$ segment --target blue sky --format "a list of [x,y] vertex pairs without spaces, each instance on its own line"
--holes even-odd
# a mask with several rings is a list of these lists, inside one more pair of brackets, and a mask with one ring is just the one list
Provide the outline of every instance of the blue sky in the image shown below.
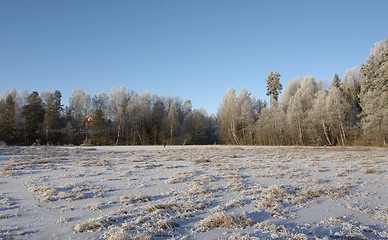
[[121,1],[81,0],[51,1],[35,0],[0,0],[0,95],[13,88],[19,91],[25,89],[38,92],[60,90],[63,96],[62,103],[67,106],[73,89],[82,89],[92,96],[102,91],[110,94],[112,88],[125,87],[140,93],[147,91],[153,94],[175,96],[192,100],[193,108],[203,108],[209,113],[216,113],[223,96],[229,87],[234,88],[238,94],[245,87],[257,98],[267,99],[265,79],[271,71],[280,72],[284,88],[291,79],[309,75],[321,80],[331,81],[334,74],[343,75],[347,69],[364,63],[374,43],[388,37],[387,18],[388,0],[292,0],[244,0],[240,1],[218,0],[129,0]]

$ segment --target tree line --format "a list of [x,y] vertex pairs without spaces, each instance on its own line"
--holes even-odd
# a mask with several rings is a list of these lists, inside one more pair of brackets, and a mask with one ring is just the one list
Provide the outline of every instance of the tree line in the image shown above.
[[335,73],[330,87],[325,89],[325,83],[310,76],[290,81],[284,91],[280,81],[280,74],[275,72],[270,73],[267,79],[267,93],[270,97],[270,105],[261,100],[257,100],[251,96],[247,89],[243,89],[237,96],[234,89],[230,88],[224,96],[218,113],[219,129],[219,136],[222,142],[228,144],[279,145],[379,145],[386,146],[388,139],[388,38],[385,43],[381,42],[376,43],[367,60],[360,68],[348,69],[342,79]]
[[388,134],[388,40],[376,43],[365,63],[359,68],[348,69],[342,79],[335,73],[330,88],[325,87],[325,83],[310,76],[290,81],[284,90],[280,80],[281,74],[272,71],[267,78],[267,94],[270,98],[270,103],[252,96],[247,89],[243,89],[238,95],[233,88],[228,89],[221,102],[217,115],[209,115],[202,109],[193,109],[190,100],[183,100],[179,97],[168,97],[128,91],[124,88],[112,90],[111,94],[101,93],[92,97],[79,89],[73,90],[68,106],[63,106],[60,91],[42,93],[12,90],[4,94],[0,101],[0,141],[9,144],[29,145],[34,144],[93,144],[100,145],[109,144],[132,145],[189,144],[211,144],[215,143],[245,145],[387,145]]
[[136,145],[181,144],[212,144],[217,141],[216,130],[216,116],[208,116],[204,110],[192,109],[191,100],[182,101],[179,97],[165,97],[144,93],[140,95],[132,91],[128,93],[124,87],[120,89],[113,89],[110,95],[101,93],[92,97],[80,89],[73,90],[69,106],[64,107],[61,103],[61,94],[58,90],[53,93],[45,92],[41,94],[34,92],[30,94],[25,91],[18,94],[15,90],[10,91],[0,102],[0,140],[8,144],[22,144],[26,145],[37,144],[92,144],[103,145],[107,144]]

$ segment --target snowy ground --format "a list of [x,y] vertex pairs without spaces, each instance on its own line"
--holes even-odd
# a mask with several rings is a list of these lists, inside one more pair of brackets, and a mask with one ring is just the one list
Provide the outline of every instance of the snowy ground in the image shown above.
[[330,239],[334,238],[353,239],[388,239],[388,149],[377,148],[255,147],[209,146],[97,147],[2,147],[0,151],[0,239],[132,239],[230,239]]

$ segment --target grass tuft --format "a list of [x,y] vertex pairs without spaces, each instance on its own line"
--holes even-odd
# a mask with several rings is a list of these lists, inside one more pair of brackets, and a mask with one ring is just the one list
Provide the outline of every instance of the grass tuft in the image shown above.
[[200,232],[201,231],[205,231],[209,229],[216,228],[242,229],[253,225],[254,224],[253,220],[244,215],[226,215],[222,213],[216,213],[214,214],[209,216],[197,223],[196,225]]

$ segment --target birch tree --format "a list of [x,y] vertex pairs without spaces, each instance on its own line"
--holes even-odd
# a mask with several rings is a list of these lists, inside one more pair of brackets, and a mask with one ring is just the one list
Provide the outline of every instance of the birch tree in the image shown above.
[[72,95],[70,99],[70,112],[71,110],[73,121],[74,127],[77,133],[80,134],[84,133],[85,130],[83,121],[87,115],[91,114],[91,99],[90,95],[84,94],[86,93],[82,90],[80,89],[76,89],[72,91]]
[[332,135],[331,135],[329,127],[326,104],[327,100],[327,93],[321,90],[316,94],[316,98],[312,108],[309,112],[308,117],[311,122],[313,127],[312,132],[314,135],[314,140],[316,144],[321,145],[333,145]]
[[169,107],[167,116],[168,132],[168,143],[172,145],[173,143],[174,145],[174,138],[177,132],[178,128],[178,122],[179,124],[178,117],[178,109],[176,100],[172,99],[170,99],[169,104],[168,103]]
[[115,124],[116,135],[116,139],[115,144],[118,145],[120,140],[123,135],[125,136],[126,125],[128,124],[128,120],[126,112],[128,104],[128,99],[127,92],[125,87],[123,87],[119,89],[112,88],[111,96],[109,100],[109,106],[108,108],[110,112],[110,116],[112,120]]
[[220,138],[224,143],[229,144],[234,144],[238,145],[241,143],[239,138],[237,134],[237,115],[236,117],[237,112],[235,96],[235,91],[233,88],[229,88],[227,92],[224,96],[222,101],[218,112],[218,116],[220,123]]
[[300,86],[301,79],[292,79],[288,84],[282,95],[282,106],[284,111],[287,112],[288,108],[290,104],[291,99],[296,93]]
[[244,88],[237,97],[236,101],[237,119],[237,133],[240,139],[242,144],[253,144],[254,116],[254,109],[253,102],[247,89]]
[[337,74],[333,79],[333,83],[331,88],[327,97],[326,108],[327,115],[328,115],[330,131],[332,135],[334,143],[340,143],[345,147],[347,139],[346,134],[346,118],[347,118],[346,114],[348,107],[346,102],[342,91],[339,86],[340,86],[340,81]]
[[288,130],[294,145],[295,144],[299,144],[304,145],[309,143],[310,138],[309,133],[311,129],[311,124],[308,124],[307,118],[308,112],[313,106],[314,100],[316,94],[320,88],[320,84],[312,77],[305,77],[301,82],[299,87],[294,95],[290,98],[289,103],[287,110],[287,118]]

